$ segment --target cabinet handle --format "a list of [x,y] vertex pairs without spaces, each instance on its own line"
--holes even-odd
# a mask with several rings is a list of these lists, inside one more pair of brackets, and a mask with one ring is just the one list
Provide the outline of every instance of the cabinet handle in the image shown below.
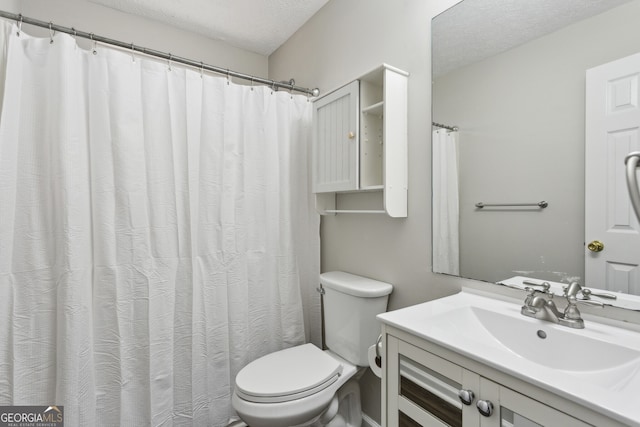
[[458,395],[459,398],[463,404],[467,405],[471,405],[474,400],[475,396],[472,390],[466,390],[462,389],[464,390],[459,390]]
[[491,401],[487,400],[479,400],[476,405],[480,414],[486,417],[490,417],[492,415],[494,407]]
[[354,139],[355,137],[355,132],[351,131],[348,134],[348,138],[350,139]]

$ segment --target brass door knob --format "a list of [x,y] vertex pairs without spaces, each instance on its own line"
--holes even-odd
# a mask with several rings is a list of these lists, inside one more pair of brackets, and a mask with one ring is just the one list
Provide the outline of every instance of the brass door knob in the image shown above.
[[587,247],[588,249],[593,252],[599,252],[603,250],[604,249],[604,245],[602,242],[595,240],[591,242],[587,245]]
[[348,134],[348,138],[350,139],[354,139],[355,137],[355,132],[351,131]]

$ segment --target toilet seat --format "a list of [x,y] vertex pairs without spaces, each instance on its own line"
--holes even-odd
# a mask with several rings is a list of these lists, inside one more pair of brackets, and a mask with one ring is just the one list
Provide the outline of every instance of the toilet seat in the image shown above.
[[291,401],[315,394],[325,389],[336,382],[341,375],[343,366],[337,360],[311,344],[305,344],[266,355],[252,362],[242,369],[236,377],[236,394],[245,401],[260,403],[278,403]]

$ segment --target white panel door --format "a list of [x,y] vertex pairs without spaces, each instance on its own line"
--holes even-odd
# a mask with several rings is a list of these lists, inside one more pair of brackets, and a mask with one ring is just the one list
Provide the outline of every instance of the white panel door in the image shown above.
[[312,166],[313,184],[313,193],[357,190],[359,186],[359,86],[359,81],[357,80],[319,99],[314,102]]
[[[640,150],[640,111],[639,107],[640,89],[640,53],[587,70],[586,76],[585,209],[585,286],[629,293],[640,294],[640,238],[639,225],[632,208],[626,187],[624,159],[629,152]],[[589,250],[589,243],[599,241],[604,245],[601,251]]]

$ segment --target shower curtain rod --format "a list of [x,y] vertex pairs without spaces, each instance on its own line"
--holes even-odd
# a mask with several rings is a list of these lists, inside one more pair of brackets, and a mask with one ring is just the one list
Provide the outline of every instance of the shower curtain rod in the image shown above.
[[448,130],[453,131],[457,131],[460,129],[456,126],[449,126],[442,124],[434,122],[432,122],[432,124],[433,126]]
[[230,77],[230,76],[257,83],[263,84],[274,89],[283,88],[293,91],[304,93],[315,97],[319,95],[319,88],[312,89],[296,86],[293,79],[287,82],[280,82],[250,75],[211,65],[159,51],[139,46],[132,43],[128,43],[86,32],[54,24],[51,22],[47,22],[0,10],[0,16],[8,19],[17,21],[19,27],[24,23],[48,29],[53,32],[56,31],[91,40],[92,41],[115,46],[132,51],[139,52],[151,56],[167,60],[174,63],[179,63],[199,69],[217,73]]

